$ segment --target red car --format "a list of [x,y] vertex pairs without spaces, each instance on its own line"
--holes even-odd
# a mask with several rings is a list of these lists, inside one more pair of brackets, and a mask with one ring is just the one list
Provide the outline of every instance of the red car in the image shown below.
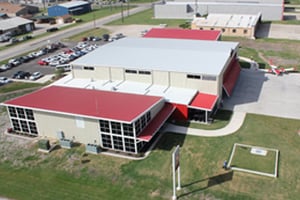
[[37,63],[40,65],[48,65],[48,63],[47,62],[43,60],[39,60]]

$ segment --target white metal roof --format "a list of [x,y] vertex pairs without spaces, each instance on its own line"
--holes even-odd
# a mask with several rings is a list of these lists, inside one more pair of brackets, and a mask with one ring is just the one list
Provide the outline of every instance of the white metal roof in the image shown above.
[[68,8],[70,8],[83,5],[89,4],[89,2],[83,1],[70,1],[72,2],[68,2],[60,4],[58,5]]
[[33,21],[20,17],[12,17],[14,18],[9,18],[4,20],[0,20],[0,30],[7,30],[18,27],[18,26],[27,24],[32,23],[33,23]]
[[169,102],[188,105],[196,94],[197,94],[197,90],[193,89],[189,89],[173,87],[169,87],[160,85],[153,85],[145,83],[128,81],[124,81],[118,80],[114,81],[104,80],[100,80],[94,81],[90,79],[81,79],[73,78],[71,74],[55,82],[51,85],[80,88],[91,89],[111,91],[127,93],[154,96],[164,97],[165,100]]
[[238,46],[238,42],[207,41],[195,40],[172,39],[148,38],[124,38],[119,40],[109,43],[100,47],[88,54],[72,62],[73,65],[101,67],[99,66],[119,67],[127,69],[132,69],[168,71],[182,72],[198,74],[204,74],[219,75],[230,56],[232,50],[236,49]]
[[206,18],[199,17],[201,18],[194,18],[193,24],[194,23],[198,26],[215,27],[234,28],[249,28],[254,27],[256,26],[258,21],[261,16],[261,12],[256,15],[242,14],[217,14],[211,13],[213,14],[209,14]]

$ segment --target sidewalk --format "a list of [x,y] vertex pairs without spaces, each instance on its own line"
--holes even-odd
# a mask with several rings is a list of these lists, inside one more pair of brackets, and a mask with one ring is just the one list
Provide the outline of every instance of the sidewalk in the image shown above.
[[180,126],[175,125],[171,124],[167,124],[166,129],[165,127],[164,132],[173,132],[183,134],[198,136],[211,137],[216,137],[229,135],[236,132],[242,125],[246,116],[246,113],[244,112],[233,112],[233,114],[228,125],[225,127],[220,129],[214,130],[207,130],[191,128]]

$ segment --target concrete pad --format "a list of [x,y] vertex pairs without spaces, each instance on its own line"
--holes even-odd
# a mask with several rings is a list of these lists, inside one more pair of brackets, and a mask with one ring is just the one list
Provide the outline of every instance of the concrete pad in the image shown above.
[[266,115],[287,118],[300,119],[300,73],[295,73],[285,74],[278,76],[271,74],[267,74],[263,72],[255,70],[246,69],[242,69],[241,73],[235,88],[232,96],[224,101],[224,108],[230,110]]

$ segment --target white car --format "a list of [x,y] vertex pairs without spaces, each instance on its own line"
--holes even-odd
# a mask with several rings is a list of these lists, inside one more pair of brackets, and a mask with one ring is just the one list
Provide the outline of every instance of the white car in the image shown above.
[[32,73],[32,75],[28,78],[31,80],[36,80],[40,78],[41,76],[42,78],[42,74],[39,72],[36,72]]
[[8,64],[4,64],[0,66],[0,71],[5,71],[11,68]]
[[12,82],[12,80],[11,80],[6,77],[0,77],[0,84],[3,85],[1,84],[6,84]]

